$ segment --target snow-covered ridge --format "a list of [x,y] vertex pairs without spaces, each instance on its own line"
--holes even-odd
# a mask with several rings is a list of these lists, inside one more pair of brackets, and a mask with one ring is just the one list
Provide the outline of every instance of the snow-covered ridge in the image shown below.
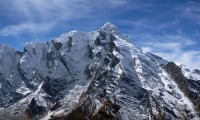
[[[73,31],[66,33],[55,39],[44,43],[39,43],[35,42],[26,45],[23,54],[7,46],[0,46],[0,94],[0,119],[40,119],[45,120],[58,118],[71,120],[76,119],[86,119],[108,118],[112,120],[117,119],[127,120],[136,119],[142,120],[145,119],[172,119],[176,120],[183,119],[199,119],[193,104],[181,90],[170,74],[164,69],[168,62],[160,57],[150,53],[144,53],[141,48],[133,44],[127,37],[120,33],[116,26],[110,23],[107,23],[98,30],[90,32]],[[183,74],[190,79],[198,80],[198,70],[189,70],[194,72],[186,73],[188,67],[181,67]]]
[[182,64],[177,64],[181,69],[183,74],[185,74],[183,75],[189,79],[195,80],[199,80],[200,82],[200,70],[194,69],[186,66]]

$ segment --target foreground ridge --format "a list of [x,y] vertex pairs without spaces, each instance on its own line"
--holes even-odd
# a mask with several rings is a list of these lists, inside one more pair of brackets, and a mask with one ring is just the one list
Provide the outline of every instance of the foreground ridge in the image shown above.
[[63,34],[59,37],[53,40],[43,43],[34,42],[29,44],[24,47],[24,51],[20,52],[6,45],[0,45],[0,120],[32,120],[36,119],[47,120],[153,120],[181,120],[198,120],[200,115],[200,71],[181,65],[177,66],[174,62],[169,62],[151,53],[144,53],[141,48],[134,45],[127,37],[120,33],[116,26],[110,23],[106,23],[99,30],[90,32],[73,31]]

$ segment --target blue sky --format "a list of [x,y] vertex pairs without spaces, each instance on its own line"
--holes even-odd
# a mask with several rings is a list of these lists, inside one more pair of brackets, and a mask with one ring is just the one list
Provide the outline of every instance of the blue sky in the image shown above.
[[127,34],[132,41],[146,51],[149,51],[158,55],[170,61],[173,61],[185,64],[192,67],[200,69],[200,0],[16,0],[0,0],[0,44],[8,44],[21,51],[26,42],[37,41],[45,41],[53,39],[64,33],[72,30],[91,31],[98,29],[106,22],[110,22],[116,25],[122,33]]

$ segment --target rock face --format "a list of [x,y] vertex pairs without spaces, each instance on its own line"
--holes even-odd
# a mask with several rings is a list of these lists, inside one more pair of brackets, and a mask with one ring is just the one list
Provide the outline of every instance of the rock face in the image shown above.
[[87,32],[74,31],[63,34],[58,38],[45,43],[31,43],[25,46],[23,53],[5,45],[0,45],[0,120],[20,120],[24,119],[29,120],[39,119],[44,120],[152,120],[161,120],[165,119],[170,120],[191,119],[196,120],[200,119],[198,115],[200,102],[199,98],[200,84],[200,74],[199,70],[194,70],[184,66],[180,67],[157,56],[150,53],[144,53],[141,49],[130,42],[127,37],[123,36],[114,25],[107,23],[97,31],[86,33]]

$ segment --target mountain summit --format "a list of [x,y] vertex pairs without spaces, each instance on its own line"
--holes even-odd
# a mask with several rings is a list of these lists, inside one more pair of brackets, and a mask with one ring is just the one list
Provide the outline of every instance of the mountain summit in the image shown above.
[[8,46],[4,45],[0,45],[0,120],[81,120],[171,120],[189,120],[198,120],[200,115],[200,71],[189,68],[183,65],[177,65],[173,62],[169,62],[151,53],[145,53],[138,47],[130,42],[130,40],[122,34],[119,31],[112,23],[107,23],[98,30],[91,32],[72,31],[64,34],[53,40],[43,43],[34,42],[29,44],[24,47],[24,51],[20,52]]

